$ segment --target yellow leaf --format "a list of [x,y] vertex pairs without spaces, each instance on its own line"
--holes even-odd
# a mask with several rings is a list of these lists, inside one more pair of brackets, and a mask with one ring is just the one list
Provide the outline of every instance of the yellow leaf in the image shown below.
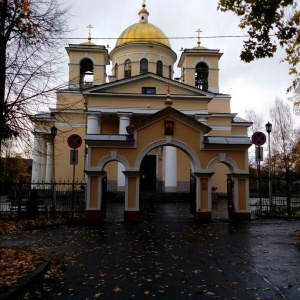
[[121,292],[121,288],[117,287],[112,290],[117,293]]

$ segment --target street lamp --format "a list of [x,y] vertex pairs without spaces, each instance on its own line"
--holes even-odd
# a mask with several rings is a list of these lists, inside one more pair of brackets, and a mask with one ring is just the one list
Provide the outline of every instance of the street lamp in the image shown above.
[[53,161],[52,159],[53,165],[53,170],[52,168],[53,174],[53,210],[55,213],[56,209],[56,190],[55,173],[55,138],[57,134],[57,128],[54,126],[52,126],[50,130],[52,138],[53,138],[53,144],[52,142],[53,150]]
[[268,134],[268,148],[269,166],[269,199],[270,209],[272,209],[272,188],[271,171],[271,156],[270,139],[270,134],[272,131],[272,125],[269,121],[265,126]]

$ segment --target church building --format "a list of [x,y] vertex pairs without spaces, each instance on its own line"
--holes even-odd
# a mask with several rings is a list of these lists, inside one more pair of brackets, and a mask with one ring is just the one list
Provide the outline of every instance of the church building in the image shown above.
[[[56,106],[48,113],[36,115],[33,119],[35,124],[32,182],[48,182],[70,180],[74,171],[76,179],[86,182],[86,208],[85,217],[87,222],[97,222],[101,220],[101,209],[103,202],[103,180],[107,181],[107,190],[124,192],[124,221],[140,221],[140,197],[142,191],[179,192],[189,192],[191,177],[195,179],[195,204],[193,210],[194,218],[198,220],[210,220],[212,216],[212,189],[226,194],[229,182],[232,190],[232,205],[231,218],[250,220],[249,199],[249,189],[248,148],[252,145],[247,133],[250,122],[238,117],[236,113],[231,113],[230,103],[231,96],[219,92],[219,61],[223,55],[219,50],[206,48],[201,45],[199,36],[197,45],[191,49],[183,49],[178,62],[176,53],[172,50],[170,41],[162,30],[149,22],[149,13],[144,2],[141,9],[138,13],[137,22],[125,29],[120,35],[111,51],[106,46],[93,44],[90,34],[87,42],[79,44],[70,44],[66,49],[69,59],[69,77],[68,88],[57,91]],[[75,149],[79,152],[73,157],[78,163],[74,169],[70,161]],[[180,68],[180,78],[174,78],[174,67]],[[53,138],[50,128],[57,128],[57,135]],[[111,75],[107,76],[108,65],[112,68]]]

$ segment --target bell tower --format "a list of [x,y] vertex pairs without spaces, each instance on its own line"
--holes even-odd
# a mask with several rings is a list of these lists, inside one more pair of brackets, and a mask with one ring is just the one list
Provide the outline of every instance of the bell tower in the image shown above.
[[179,61],[178,66],[181,70],[181,74],[180,81],[188,85],[193,86],[204,91],[207,91],[215,93],[219,93],[219,60],[223,54],[218,51],[220,50],[213,49],[209,49],[201,46],[200,38],[200,34],[201,30],[199,28],[196,32],[198,33],[198,39],[197,46],[191,49],[183,49],[183,51]]
[[66,48],[69,58],[69,88],[79,90],[98,85],[105,84],[107,75],[106,72],[106,65],[110,64],[109,62],[108,51],[105,46],[99,46],[91,42],[91,28],[94,28],[90,25],[86,27],[90,30],[89,31],[88,41],[80,44],[71,44]]

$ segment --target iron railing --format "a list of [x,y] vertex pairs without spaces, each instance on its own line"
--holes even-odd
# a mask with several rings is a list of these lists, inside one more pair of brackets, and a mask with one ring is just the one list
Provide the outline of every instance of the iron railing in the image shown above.
[[[293,175],[288,178],[284,177],[277,177],[273,176],[272,178],[266,177],[250,177],[250,183],[249,181],[250,191],[250,205],[251,211],[257,215],[266,216],[277,216],[300,217],[300,174],[298,175]],[[269,190],[269,186],[271,186],[271,190]]]
[[37,182],[33,183],[21,176],[19,182],[17,183],[0,182],[0,217],[25,218],[31,214],[30,209],[30,201],[34,189],[37,194],[36,205],[37,217],[59,217],[71,219],[83,219],[86,206],[85,203],[85,183],[76,181],[77,182],[52,182],[48,183],[44,182]]

